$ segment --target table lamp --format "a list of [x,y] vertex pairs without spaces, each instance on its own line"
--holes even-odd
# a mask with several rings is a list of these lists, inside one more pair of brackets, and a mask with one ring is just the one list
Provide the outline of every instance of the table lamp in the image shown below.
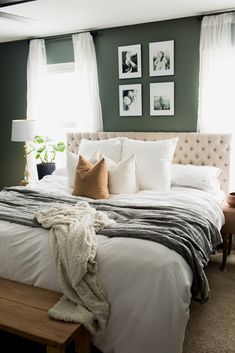
[[19,120],[13,120],[12,122],[11,141],[20,142],[24,142],[24,155],[26,162],[25,160],[24,178],[20,183],[20,185],[26,185],[29,183],[30,179],[30,172],[28,167],[27,154],[27,142],[31,141],[33,140],[35,135],[36,135],[36,121],[34,120],[30,120],[23,119]]

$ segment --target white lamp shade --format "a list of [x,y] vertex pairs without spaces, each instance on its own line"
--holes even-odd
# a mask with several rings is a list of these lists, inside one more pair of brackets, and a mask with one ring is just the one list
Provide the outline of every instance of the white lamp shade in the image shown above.
[[14,141],[24,142],[33,140],[35,135],[36,135],[36,120],[29,120],[23,119],[21,120],[13,120],[12,123],[11,140]]

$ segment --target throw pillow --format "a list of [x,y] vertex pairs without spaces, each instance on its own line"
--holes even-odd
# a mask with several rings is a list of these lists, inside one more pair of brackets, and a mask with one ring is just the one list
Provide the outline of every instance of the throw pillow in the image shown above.
[[118,163],[116,163],[110,159],[106,157],[104,157],[107,163],[108,168],[109,180],[108,179],[109,192],[112,194],[131,194],[135,193],[139,191],[138,180],[137,182],[136,165],[135,157],[136,156],[132,155],[125,159],[124,159]]
[[109,138],[111,139],[97,140],[90,140],[82,139],[80,143],[79,150],[79,154],[83,155],[86,159],[96,151],[98,150],[103,154],[109,158],[116,162],[120,162],[122,155],[122,148],[123,142],[126,138]]
[[80,155],[76,170],[74,190],[73,191],[73,195],[78,196],[83,196],[95,199],[106,199],[109,197],[108,184],[108,171],[106,163],[104,157],[97,163],[95,165],[90,162]]
[[[75,179],[76,169],[79,159],[79,155],[71,152],[67,152],[66,156],[67,174],[68,181],[68,185],[70,188],[74,188]],[[100,159],[100,154],[98,151],[94,151],[94,153],[92,154],[87,158],[91,163],[96,164]]]
[[139,182],[140,190],[154,190],[160,193],[170,192],[171,180],[171,165],[173,158],[178,138],[155,141],[146,141],[134,140],[128,139],[123,141],[123,152],[122,157],[125,158],[135,153],[137,168],[137,174]]

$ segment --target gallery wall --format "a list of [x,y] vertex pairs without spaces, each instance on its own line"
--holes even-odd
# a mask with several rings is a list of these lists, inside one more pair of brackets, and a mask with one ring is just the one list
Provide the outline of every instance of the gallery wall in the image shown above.
[[[103,114],[104,130],[111,131],[196,131],[197,123],[198,93],[199,53],[200,21],[195,17],[186,18],[109,29],[99,30],[97,34],[94,38],[96,47],[99,77],[100,93]],[[174,51],[175,57],[174,70],[175,74],[171,76],[149,77],[149,42],[174,40]],[[174,116],[150,116],[149,99],[149,84],[158,82],[174,82],[175,88],[175,112]],[[142,78],[119,79],[118,70],[118,46],[136,45],[134,44],[141,44],[142,58]],[[142,84],[142,117],[120,117],[119,112],[119,85],[139,84],[138,83]]]
[[[104,131],[195,131],[197,123],[198,91],[199,51],[200,21],[194,17],[173,20],[107,29],[97,31],[94,40],[96,48],[101,102],[102,106]],[[23,152],[23,143],[10,142],[11,128],[11,120],[26,117],[27,80],[26,75],[27,69],[28,41],[19,41],[0,44],[0,68],[1,72],[0,89],[1,100],[0,109],[1,128],[0,133],[0,159],[1,163],[0,188],[6,185],[16,185],[23,176],[24,163]],[[175,74],[171,76],[149,77],[149,42],[174,40],[174,49],[175,61],[174,66]],[[175,82],[175,116],[149,116],[149,84],[157,82]],[[133,79],[118,79],[118,46],[141,44],[142,60],[142,77]],[[142,109],[143,113],[141,117],[119,117],[119,85],[137,83],[142,84]],[[73,53],[71,38],[63,39],[46,40],[47,57],[48,63],[55,63],[73,61]]]

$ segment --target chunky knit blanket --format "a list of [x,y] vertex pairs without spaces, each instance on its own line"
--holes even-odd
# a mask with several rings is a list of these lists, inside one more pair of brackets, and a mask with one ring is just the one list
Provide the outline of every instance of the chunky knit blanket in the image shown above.
[[95,258],[97,250],[96,232],[113,223],[104,212],[97,211],[86,202],[80,202],[74,205],[59,204],[39,210],[35,214],[37,221],[45,228],[50,229],[51,242],[57,269],[59,280],[63,294],[64,294],[56,305],[49,310],[49,316],[61,320],[81,323],[93,334],[104,332],[109,313],[109,306],[102,286],[96,275],[97,269]]

